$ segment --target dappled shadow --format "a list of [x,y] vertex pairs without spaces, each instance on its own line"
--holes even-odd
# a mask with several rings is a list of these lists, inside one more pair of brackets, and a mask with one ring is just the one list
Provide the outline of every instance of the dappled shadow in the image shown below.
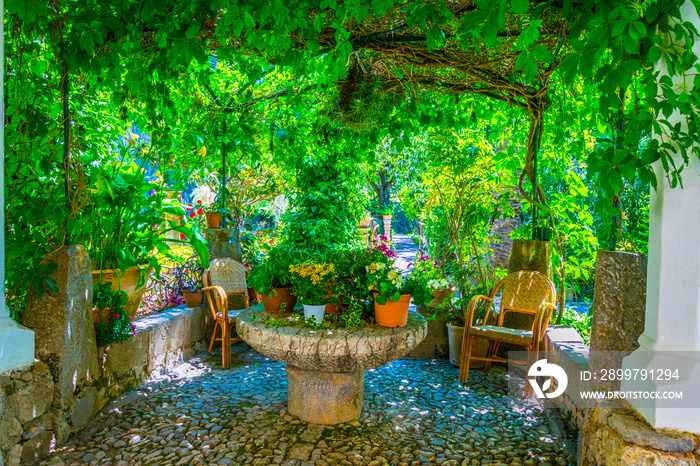
[[504,461],[510,458],[566,464],[561,443],[551,436],[542,410],[534,401],[512,396],[508,390],[508,378],[503,368],[493,368],[488,373],[473,371],[468,387],[457,382],[458,369],[443,360],[405,359],[366,372],[363,411],[360,420],[332,427],[307,424],[289,415],[286,410],[287,383],[284,364],[269,360],[241,343],[232,347],[232,369],[221,370],[221,355],[216,353],[191,360],[162,378],[145,385],[135,392],[128,402],[115,405],[76,438],[71,440],[49,459],[54,462],[90,462],[120,464],[315,464],[368,464],[373,461],[392,464],[420,462],[430,464],[460,465],[464,459]]

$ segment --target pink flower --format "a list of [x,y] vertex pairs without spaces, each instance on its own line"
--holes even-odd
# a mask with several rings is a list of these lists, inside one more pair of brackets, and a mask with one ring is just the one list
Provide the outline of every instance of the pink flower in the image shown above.
[[122,316],[119,314],[115,314],[114,316],[115,318],[119,318]]

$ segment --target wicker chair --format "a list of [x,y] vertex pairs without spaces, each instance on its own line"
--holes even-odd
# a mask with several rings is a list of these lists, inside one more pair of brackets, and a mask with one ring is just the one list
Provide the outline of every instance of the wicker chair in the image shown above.
[[[244,303],[244,309],[250,306],[246,280],[246,268],[241,262],[231,259],[218,259],[211,262],[203,277],[204,289],[207,299],[207,305],[215,322],[214,330],[212,334],[207,354],[210,354],[215,341],[222,341],[222,367],[231,368],[231,344],[242,340],[239,338],[231,338],[231,334],[236,322],[236,317],[242,310],[229,310],[229,298],[233,296],[242,296]],[[217,338],[219,331],[222,336]]]
[[[537,361],[540,343],[545,335],[552,312],[556,307],[556,291],[553,283],[541,273],[529,271],[520,271],[509,274],[498,283],[490,296],[477,295],[471,299],[466,315],[459,375],[460,382],[466,383],[468,379],[470,360],[487,361],[484,370],[488,370],[491,362],[507,362],[507,359],[496,356],[499,347],[503,342],[523,346],[528,352],[527,362],[510,361],[512,363],[530,366]],[[497,326],[486,325],[492,305],[488,305],[481,325],[474,325],[474,313],[479,301],[493,303],[497,292],[503,288]],[[504,317],[509,311],[534,316],[531,330],[523,330],[504,327]],[[476,338],[488,339],[489,347],[485,357],[472,357],[471,352],[473,343]],[[532,396],[532,388],[526,383],[525,396]]]

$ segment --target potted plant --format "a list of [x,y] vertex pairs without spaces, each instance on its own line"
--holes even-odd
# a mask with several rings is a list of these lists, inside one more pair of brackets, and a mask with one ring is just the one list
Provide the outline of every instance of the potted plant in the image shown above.
[[134,319],[125,312],[124,307],[128,300],[127,294],[122,291],[113,291],[108,283],[95,283],[93,291],[93,315],[96,338],[97,344],[104,344],[115,341],[119,341],[131,338],[135,333],[135,329],[130,320]]
[[[111,283],[112,290],[126,291],[128,298],[125,308],[127,315],[134,316],[141,301],[146,281],[152,270],[159,274],[160,266],[154,252],[159,251],[166,255],[170,249],[169,242],[189,243],[202,258],[202,263],[208,265],[208,253],[205,241],[187,218],[183,206],[176,200],[168,199],[158,186],[145,180],[143,172],[135,166],[125,170],[121,165],[113,166],[106,164],[94,168],[91,174],[95,188],[90,191],[90,196],[76,223],[81,226],[74,234],[74,241],[84,244],[93,262],[93,283]],[[167,238],[167,232],[177,232],[178,238]]]
[[372,293],[375,307],[375,320],[378,325],[388,327],[402,327],[406,325],[411,296],[414,293],[419,301],[427,300],[428,290],[418,281],[411,277],[404,278],[400,272],[394,268],[395,253],[389,248],[385,238],[371,253],[372,261],[365,267],[366,279],[369,289]]
[[203,289],[203,276],[204,270],[198,258],[192,258],[176,268],[175,276],[178,288],[181,291],[187,307],[197,307],[201,305],[204,297]]
[[290,292],[291,278],[289,270],[290,262],[289,256],[283,248],[271,248],[266,259],[251,270],[248,276],[248,285],[254,288],[257,293],[260,294],[265,311],[273,313],[284,312],[291,312],[296,304],[298,297]]
[[332,295],[332,284],[336,277],[335,264],[325,262],[321,263],[307,262],[302,263],[294,264],[289,267],[292,281],[292,289],[295,295],[301,298],[304,309],[304,317],[308,321],[314,318],[312,322],[317,324],[321,322],[325,314],[326,304],[329,302]]
[[449,298],[455,293],[454,287],[450,280],[451,278],[445,267],[447,261],[439,260],[431,260],[427,253],[417,253],[415,262],[409,264],[409,276],[419,283],[429,292],[426,300],[420,302],[414,298],[414,303],[419,306],[433,309],[446,306],[449,302]]
[[222,215],[219,208],[214,204],[210,204],[203,207],[203,209],[205,216],[207,228],[220,228],[221,226]]

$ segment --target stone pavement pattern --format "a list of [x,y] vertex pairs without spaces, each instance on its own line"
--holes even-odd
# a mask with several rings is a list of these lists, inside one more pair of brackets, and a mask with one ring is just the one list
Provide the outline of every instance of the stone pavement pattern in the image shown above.
[[546,418],[539,405],[530,400],[509,396],[507,376],[502,369],[494,368],[488,373],[474,371],[468,389],[457,381],[457,369],[444,360],[403,359],[366,373],[364,406],[360,420],[332,427],[303,423],[287,413],[285,365],[266,358],[243,344],[233,346],[232,370],[221,370],[220,355],[192,359],[160,379],[148,383],[107,408],[81,433],[39,464],[44,465],[192,465],[203,464],[226,465],[363,465],[378,466],[383,464],[402,465],[440,464],[450,466],[487,464],[502,465],[570,465],[563,444],[550,433]]

